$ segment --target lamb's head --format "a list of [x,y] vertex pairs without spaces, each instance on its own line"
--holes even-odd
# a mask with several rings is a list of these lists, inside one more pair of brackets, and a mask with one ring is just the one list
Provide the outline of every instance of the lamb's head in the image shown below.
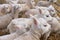
[[5,13],[11,13],[12,9],[12,6],[8,4],[3,4],[3,8],[2,12],[4,9]]
[[49,25],[45,19],[41,18],[36,18],[33,16],[32,15],[35,27],[34,25],[33,27],[36,31],[36,27],[39,31],[40,30],[41,33],[42,31],[42,35],[43,34],[51,30],[51,25]]
[[31,7],[29,8],[34,8],[36,4],[34,0],[28,0],[27,4]]
[[40,24],[39,25],[43,32],[41,33],[43,34],[49,31],[51,31],[51,25],[46,22],[48,21],[44,20],[46,19],[40,18],[39,19]]
[[28,10],[29,8],[30,10],[29,6],[28,6],[25,4],[15,4],[15,10],[19,12]]
[[34,0],[30,0],[32,6],[34,7],[36,3],[35,2]]
[[39,9],[40,13],[40,17],[44,18],[46,21],[51,21],[52,20],[52,16],[50,14],[48,10],[44,9]]
[[50,13],[52,17],[55,13],[56,15],[56,12],[55,8],[51,5],[46,9],[50,12]]

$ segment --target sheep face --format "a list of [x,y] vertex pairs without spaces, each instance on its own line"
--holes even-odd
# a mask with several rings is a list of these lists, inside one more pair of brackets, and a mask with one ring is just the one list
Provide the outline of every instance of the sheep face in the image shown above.
[[34,5],[36,4],[34,0],[31,0],[31,1],[32,6],[36,6]]
[[43,32],[42,34],[43,34],[51,30],[51,25],[49,25],[45,19],[41,18],[39,18],[39,22],[41,22],[39,24],[41,25],[39,25]]
[[46,33],[47,32],[51,29],[51,25],[49,25],[45,19],[41,18],[38,19],[33,16],[29,15],[33,18],[35,19],[33,19],[34,21],[35,26],[33,27],[37,26],[37,28],[41,30],[42,28],[43,33],[42,34]]
[[[12,6],[8,4],[3,4],[3,8],[5,12],[6,13],[10,13],[12,9]],[[3,10],[2,9],[2,11],[3,11]]]
[[25,4],[16,4],[15,6],[15,10],[21,12],[21,11],[25,11],[31,8],[28,8],[30,7]]
[[52,5],[51,5],[47,8],[51,15],[52,16],[57,13],[56,12],[56,11]]
[[40,13],[40,16],[46,20],[47,21],[51,21],[52,20],[52,16],[50,14],[48,10],[44,9],[39,9]]

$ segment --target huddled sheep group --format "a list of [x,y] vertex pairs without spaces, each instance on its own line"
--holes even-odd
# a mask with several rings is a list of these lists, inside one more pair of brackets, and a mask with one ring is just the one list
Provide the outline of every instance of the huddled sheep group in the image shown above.
[[[56,12],[57,12],[53,6],[52,4],[51,6],[51,2],[50,4],[51,0],[43,1],[42,0],[37,2],[37,5],[34,0],[6,0],[6,4],[0,4],[0,28],[1,32],[2,30],[6,31],[3,29],[7,29],[8,32],[8,29],[10,34],[5,35],[1,36],[0,35],[0,40],[40,40],[41,36],[45,35],[44,36],[44,38],[43,36],[44,40],[48,40],[47,39],[50,35],[51,31],[52,32],[60,33],[60,22],[59,24],[60,18],[58,17]],[[22,11],[25,16],[25,18],[21,17],[20,19],[19,16],[21,14],[23,16],[21,13]],[[58,0],[53,0],[53,2],[56,2]]]

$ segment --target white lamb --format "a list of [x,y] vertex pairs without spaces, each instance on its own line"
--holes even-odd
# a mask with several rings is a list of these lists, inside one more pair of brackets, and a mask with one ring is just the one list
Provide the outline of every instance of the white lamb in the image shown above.
[[13,17],[14,19],[13,15],[14,17],[13,8],[11,6],[12,10],[10,13],[9,13],[8,12],[7,10],[9,9],[6,9],[6,10],[8,14],[6,14],[2,16],[0,16],[0,28],[2,28],[2,29],[7,27],[7,26],[10,22],[12,19]]
[[60,24],[58,20],[54,17],[50,17],[52,16],[48,13],[50,12],[44,11],[46,12],[42,11],[41,16],[43,18],[50,24],[51,24],[52,30],[55,30],[53,32],[59,31],[60,29]]
[[60,19],[56,13],[56,12],[55,8],[51,5],[48,7],[41,7],[37,6],[34,8],[39,8],[44,10],[48,10],[51,16],[54,17],[59,21],[60,21]]
[[[35,20],[35,24],[34,25],[32,25],[31,29],[28,32],[26,32],[14,40],[40,40],[41,35],[45,34],[45,33],[47,33],[45,37],[47,38],[45,40],[46,40],[50,33],[51,26],[43,18],[40,18],[38,21]],[[47,32],[48,32],[48,33]]]
[[24,28],[28,28],[29,26],[29,25],[33,24],[33,19],[27,18],[18,18],[13,20],[12,20],[10,24],[9,24],[7,28],[8,28],[10,33],[12,33],[16,32],[18,28],[22,29],[23,31]]
[[31,14],[36,17],[40,18],[41,17],[45,19],[47,21],[51,20],[52,18],[52,17],[49,12],[48,10],[44,9],[44,7],[36,7],[36,9],[32,9],[28,10],[25,14],[28,16],[26,17],[31,17],[29,15]]

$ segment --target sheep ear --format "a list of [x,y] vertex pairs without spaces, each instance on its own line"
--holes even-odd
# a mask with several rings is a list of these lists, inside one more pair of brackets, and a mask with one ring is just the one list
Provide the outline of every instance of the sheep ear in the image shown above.
[[35,25],[38,25],[38,21],[35,17],[30,14],[30,15],[33,19]]
[[43,10],[39,9],[40,14],[43,12],[41,11]]
[[34,24],[37,25],[38,24],[37,20],[33,18]]

